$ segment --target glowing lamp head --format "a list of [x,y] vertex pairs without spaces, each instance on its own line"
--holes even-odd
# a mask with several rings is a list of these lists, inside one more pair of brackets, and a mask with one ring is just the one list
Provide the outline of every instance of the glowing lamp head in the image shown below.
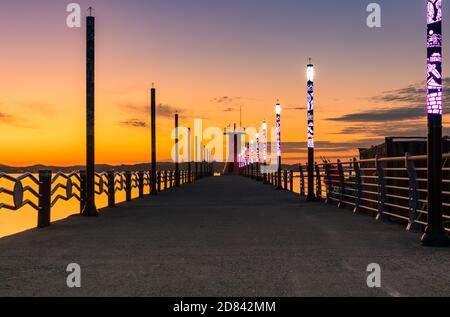
[[313,82],[314,80],[314,68],[313,64],[308,64],[307,67],[307,80]]
[[256,133],[255,138],[258,139],[259,139],[259,133]]
[[262,124],[262,128],[263,130],[267,130],[267,123],[264,121]]
[[277,102],[275,109],[277,115],[280,115],[281,113],[281,105],[278,103]]

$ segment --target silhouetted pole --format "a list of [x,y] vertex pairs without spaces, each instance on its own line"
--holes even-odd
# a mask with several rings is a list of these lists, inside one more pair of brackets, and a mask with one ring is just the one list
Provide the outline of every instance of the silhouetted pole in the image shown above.
[[151,186],[150,195],[157,195],[158,191],[157,190],[157,165],[156,142],[156,90],[153,86],[151,89],[151,157],[152,161],[151,172]]
[[443,224],[442,210],[443,206],[442,201],[442,109],[443,94],[442,77],[442,10],[440,1],[428,0],[427,5],[427,101],[428,123],[428,225],[421,240],[424,246],[449,246],[449,241],[444,229]]
[[84,208],[82,212],[82,216],[98,216],[98,212],[95,205],[95,127],[95,48],[95,17],[89,15],[86,19],[87,32],[86,35],[86,192],[86,199]]
[[195,136],[195,145],[194,143],[195,149],[195,158],[194,156],[195,164],[195,177],[197,180],[199,176],[198,169],[198,136]]
[[309,201],[315,201],[316,197],[314,191],[314,66],[310,62],[307,66],[307,88],[308,100],[307,111],[308,133],[308,192],[306,200]]
[[191,173],[192,175],[191,164],[191,130],[192,129],[188,128],[188,182],[190,183],[192,180]]
[[282,165],[281,156],[281,106],[278,102],[275,109],[276,111],[276,119],[277,139],[277,154],[278,164],[277,181],[277,185],[276,189],[278,190],[282,190],[281,177],[281,163]]
[[177,112],[175,115],[175,186],[178,187],[180,186],[180,178],[179,163],[178,144],[179,140],[178,129],[178,122],[179,118]]

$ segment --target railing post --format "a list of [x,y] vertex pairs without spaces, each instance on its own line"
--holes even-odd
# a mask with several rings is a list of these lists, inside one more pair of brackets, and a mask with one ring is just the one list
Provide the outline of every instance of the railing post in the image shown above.
[[168,172],[166,169],[164,172],[164,179],[163,177],[164,181],[164,190],[168,189]]
[[188,166],[188,182],[191,183],[192,183],[192,172],[191,161],[189,161]]
[[333,186],[332,181],[330,164],[328,162],[324,162],[326,177],[326,199],[325,203],[329,203],[331,199],[331,197],[333,193]]
[[126,197],[126,201],[131,201],[132,183],[132,172],[130,171],[126,171],[125,174],[125,187]]
[[419,226],[418,227],[416,222],[417,218],[418,198],[418,190],[417,173],[415,167],[414,161],[410,160],[410,154],[406,152],[405,157],[405,166],[407,170],[409,181],[409,191],[408,189],[409,198],[408,202],[409,206],[409,222],[406,230],[417,230]]
[[267,173],[266,169],[267,167],[266,163],[263,163],[263,172],[262,170],[263,174],[262,172],[263,176],[263,184],[268,184],[267,177]]
[[320,166],[319,166],[316,161],[315,165],[316,179],[316,196],[317,200],[322,200],[322,183],[320,171]]
[[144,173],[143,171],[139,171],[138,174],[138,180],[139,196],[141,199],[144,195]]
[[339,208],[343,207],[345,195],[345,178],[344,173],[343,166],[340,160],[337,160],[338,168],[339,179],[340,185],[340,193],[338,206]]
[[113,208],[111,207],[115,207],[115,172],[113,171],[109,171],[107,172],[108,186],[108,207]]
[[288,171],[286,170],[284,170],[284,189],[287,190],[288,190]]
[[172,188],[173,186],[173,175],[172,171],[169,171],[169,188]]
[[293,192],[294,190],[293,185],[294,175],[293,170],[290,170],[289,178],[290,182],[290,191]]
[[39,172],[39,196],[38,207],[39,207],[37,224],[38,228],[42,228],[50,226],[51,218],[51,198],[52,176],[52,172],[49,170],[43,170]]
[[80,215],[84,209],[86,202],[86,179],[87,177],[86,172],[85,170],[81,170],[80,173]]
[[376,219],[378,220],[382,220],[383,215],[385,211],[386,193],[385,184],[386,186],[384,175],[384,171],[381,163],[378,159],[378,157],[377,156],[376,161],[377,180],[378,186],[377,185],[378,191],[378,213]]
[[355,213],[359,212],[361,204],[362,192],[362,182],[361,171],[359,163],[356,158],[354,158],[353,169],[354,167],[355,177],[355,184],[356,182],[355,191],[355,207],[353,211]]
[[157,191],[160,192],[161,192],[161,171],[157,171]]
[[300,179],[300,195],[301,197],[305,197],[305,180],[303,167],[300,163],[299,165]]

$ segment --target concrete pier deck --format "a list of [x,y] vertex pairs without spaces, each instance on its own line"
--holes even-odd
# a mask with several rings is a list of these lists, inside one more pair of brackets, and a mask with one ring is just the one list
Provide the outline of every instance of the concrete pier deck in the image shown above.
[[[246,178],[235,176],[205,178],[194,184],[166,191],[155,197],[149,197],[122,204],[113,209],[104,209],[98,218],[73,217],[53,224],[50,228],[33,230],[0,240],[0,296],[450,296],[450,249],[421,248],[418,233],[405,232],[401,225],[377,221],[366,215],[353,215],[351,211],[320,203],[301,202],[297,194],[281,191]],[[77,263],[81,266],[82,288],[72,290],[66,286],[66,268],[69,263]],[[371,263],[378,263],[381,267],[382,288],[368,289],[366,267]]]

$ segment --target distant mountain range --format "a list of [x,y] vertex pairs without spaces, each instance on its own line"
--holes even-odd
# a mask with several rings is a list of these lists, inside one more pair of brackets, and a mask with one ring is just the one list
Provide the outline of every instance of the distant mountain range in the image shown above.
[[[36,173],[42,170],[50,170],[53,172],[58,172],[60,171],[66,173],[85,169],[85,166],[81,165],[67,166],[57,166],[37,165],[22,167],[16,167],[4,165],[0,165],[0,172],[12,174],[26,173],[27,172]],[[100,164],[96,165],[96,171],[101,172],[110,171],[112,170],[120,172],[125,171],[147,171],[151,169],[151,164],[147,163],[143,164],[125,165],[116,165]],[[174,163],[170,162],[161,162],[156,165],[159,170],[173,170],[175,167]],[[215,163],[214,168],[216,172],[222,172],[224,167],[224,163]],[[283,169],[298,171],[298,165],[282,165]],[[187,169],[187,163],[180,163],[180,169]],[[194,169],[194,163],[191,168]]]

